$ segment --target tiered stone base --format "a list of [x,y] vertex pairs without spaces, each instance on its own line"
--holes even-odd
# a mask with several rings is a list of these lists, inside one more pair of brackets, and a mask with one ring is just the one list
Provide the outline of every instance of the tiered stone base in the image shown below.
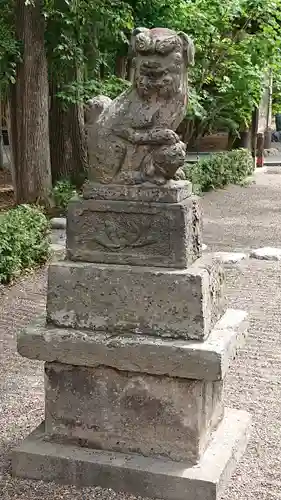
[[43,424],[36,430],[13,452],[12,463],[13,474],[19,477],[49,481],[80,486],[100,486],[104,488],[111,488],[116,491],[123,491],[138,496],[171,500],[218,500],[247,445],[250,422],[250,417],[246,412],[227,409],[223,420],[213,435],[211,442],[197,465],[193,466],[186,466],[184,462],[178,462],[141,456],[137,454],[127,454],[115,452],[100,451],[69,444],[62,444],[46,440]]
[[223,381],[230,363],[247,334],[247,314],[242,311],[226,310],[224,298],[224,273],[219,261],[210,257],[201,258],[201,213],[197,198],[191,196],[190,184],[174,182],[165,187],[146,186],[134,187],[87,185],[84,190],[84,199],[75,199],[70,203],[67,221],[67,260],[52,263],[49,272],[46,318],[40,318],[18,335],[18,351],[27,358],[45,360],[45,422],[13,453],[12,470],[16,476],[73,484],[81,486],[96,485],[145,497],[153,497],[171,500],[218,500],[222,491],[246,446],[250,417],[244,412],[224,410],[222,397]]
[[[96,485],[141,496],[177,500],[218,500],[246,446],[250,419],[245,412],[226,410],[222,412],[220,391],[223,379],[236,352],[244,343],[248,328],[247,313],[237,310],[227,310],[204,342],[156,338],[136,335],[119,336],[67,328],[59,328],[46,324],[44,318],[38,319],[18,336],[18,351],[28,358],[45,360],[46,421],[13,452],[12,469],[15,476],[73,484],[81,486]],[[162,406],[158,421],[155,404]],[[182,437],[172,438],[175,431],[182,432]],[[149,414],[145,410],[144,401],[148,404]],[[140,397],[145,387],[144,400]]]

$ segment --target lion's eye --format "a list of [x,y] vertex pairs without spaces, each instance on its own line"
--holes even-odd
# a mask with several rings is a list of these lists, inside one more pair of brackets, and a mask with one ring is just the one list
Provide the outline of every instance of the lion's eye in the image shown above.
[[140,35],[137,35],[135,43],[136,50],[140,52],[146,52],[150,50],[151,46],[151,39],[147,36],[142,33],[138,34]]

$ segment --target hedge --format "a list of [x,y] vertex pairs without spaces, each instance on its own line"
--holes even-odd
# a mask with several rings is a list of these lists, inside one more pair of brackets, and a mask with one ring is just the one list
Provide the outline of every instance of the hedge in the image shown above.
[[253,173],[254,169],[254,163],[251,153],[245,149],[232,150],[234,151],[213,154],[205,159],[201,159],[195,164],[187,163],[184,168],[186,179],[191,181],[196,192],[204,191],[208,191],[212,189],[221,188],[229,184],[241,184],[246,177]]
[[0,215],[0,283],[5,284],[9,283],[25,269],[29,269],[46,262],[50,254],[49,227],[49,223],[47,218],[39,208],[27,205],[22,205],[1,214]]

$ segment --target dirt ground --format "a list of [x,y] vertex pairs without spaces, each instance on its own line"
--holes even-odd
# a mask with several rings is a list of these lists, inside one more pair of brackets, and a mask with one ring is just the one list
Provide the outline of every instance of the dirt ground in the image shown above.
[[[240,351],[227,377],[224,397],[227,406],[250,411],[253,418],[253,430],[248,447],[221,500],[276,500],[281,498],[281,467],[280,454],[281,432],[281,317],[280,313],[281,293],[280,262],[267,262],[247,259],[237,266],[227,271],[227,282],[226,293],[229,307],[247,310],[250,316],[250,335],[245,348]],[[78,489],[39,482],[15,479],[10,477],[9,452],[19,442],[43,419],[44,409],[43,382],[43,364],[21,358],[16,351],[16,332],[38,314],[43,312],[45,307],[46,271],[42,270],[25,278],[6,290],[0,300],[0,500],[88,500],[93,499],[114,500],[134,500],[131,496],[97,488]],[[204,241],[211,250],[247,249],[264,245],[281,247],[281,175],[272,175],[261,172],[257,175],[257,183],[247,188],[235,187],[205,195],[203,199],[205,218]]]
[[5,168],[6,169],[0,169],[0,210],[11,208],[14,204],[14,196],[12,186],[12,179],[11,174],[9,170]]

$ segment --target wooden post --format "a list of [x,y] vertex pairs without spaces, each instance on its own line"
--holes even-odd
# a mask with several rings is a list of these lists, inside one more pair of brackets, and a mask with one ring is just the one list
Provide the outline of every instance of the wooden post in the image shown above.
[[272,71],[271,69],[269,73],[268,94],[268,101],[267,110],[266,127],[264,137],[264,148],[268,150],[271,146],[271,141],[272,131],[271,127],[272,117],[272,104],[273,84],[273,78]]
[[1,98],[2,100],[2,94],[0,90],[0,168],[1,170],[4,166],[4,150],[3,135],[2,128],[3,124],[2,107],[2,103]]
[[258,133],[257,136],[257,155],[256,166],[259,168],[263,167],[264,163],[264,134],[262,133]]
[[255,168],[256,167],[256,163],[257,145],[257,134],[258,128],[259,114],[259,110],[260,109],[256,108],[253,110],[252,117],[251,137],[251,141],[252,155]]

